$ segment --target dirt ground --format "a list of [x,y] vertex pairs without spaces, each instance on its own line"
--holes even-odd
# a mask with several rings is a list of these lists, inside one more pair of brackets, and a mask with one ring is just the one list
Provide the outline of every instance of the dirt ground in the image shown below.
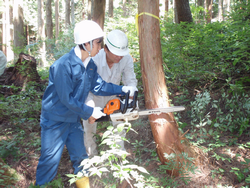
[[[232,157],[237,153],[241,154],[241,158],[237,160],[233,157],[232,161],[215,160],[209,153],[205,156],[200,156],[199,164],[197,166],[196,174],[190,174],[191,180],[187,186],[178,178],[175,178],[179,185],[178,187],[196,188],[203,187],[215,187],[219,184],[229,185],[236,188],[246,186],[244,183],[238,183],[237,177],[234,173],[230,173],[231,167],[238,167],[240,170],[244,166],[240,163],[244,157],[250,159],[250,150],[239,149],[237,146],[230,147]],[[150,152],[146,152],[145,148],[149,149],[148,151],[155,148],[155,143],[153,142],[153,138],[150,127],[146,119],[140,119],[138,124],[140,125],[133,128],[140,134],[136,134],[133,132],[129,132],[126,137],[131,142],[125,144],[126,150],[131,154],[128,158],[129,161],[138,165],[146,168],[150,174],[160,178],[169,178],[169,176],[165,174],[159,174],[158,170],[160,163],[156,161],[156,157],[152,157]],[[35,179],[36,168],[39,157],[39,150],[36,148],[19,148],[21,152],[27,154],[17,159],[12,156],[9,156],[6,163],[19,174],[19,181],[15,185],[15,187],[23,188],[27,188]],[[58,171],[61,176],[65,188],[75,188],[74,184],[70,185],[68,181],[70,179],[64,174],[73,174],[73,169],[66,149],[65,147],[61,160]],[[130,143],[135,143],[135,140],[142,141],[143,139],[143,152],[140,157],[140,161],[136,161],[135,150],[134,146]],[[104,186],[99,182],[102,180],[93,176],[90,180],[91,187],[96,188],[103,188]],[[1,122],[1,136],[4,135],[4,130],[9,130],[13,125],[7,122]],[[219,168],[224,169],[225,171],[223,176],[219,175],[212,178],[212,170]],[[244,143],[249,141],[249,137],[243,137],[240,138],[239,142]],[[36,131],[39,131],[39,125],[37,125]],[[25,142],[31,142],[28,138]],[[105,128],[99,132],[100,135]],[[219,153],[223,153],[223,151],[218,150]],[[129,187],[128,185],[124,187]]]

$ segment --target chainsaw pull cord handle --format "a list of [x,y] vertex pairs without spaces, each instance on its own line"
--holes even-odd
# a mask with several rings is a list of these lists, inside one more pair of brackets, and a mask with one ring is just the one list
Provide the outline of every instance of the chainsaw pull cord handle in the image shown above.
[[123,104],[122,102],[120,108],[122,114],[125,114],[127,110],[128,106],[129,99],[130,89],[125,95],[125,103]]

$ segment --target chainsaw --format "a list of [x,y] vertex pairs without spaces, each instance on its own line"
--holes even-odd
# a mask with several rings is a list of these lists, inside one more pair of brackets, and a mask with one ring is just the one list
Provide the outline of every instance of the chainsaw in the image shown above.
[[176,112],[185,110],[185,107],[181,106],[176,106],[161,108],[152,109],[140,110],[137,109],[138,99],[138,93],[136,90],[133,97],[133,99],[130,103],[129,96],[130,91],[125,95],[125,99],[123,98],[118,99],[118,98],[109,101],[106,105],[102,111],[107,115],[102,117],[96,120],[96,122],[110,121],[114,122],[123,121],[130,121],[135,120],[139,118],[139,116],[155,114],[158,115],[162,113]]

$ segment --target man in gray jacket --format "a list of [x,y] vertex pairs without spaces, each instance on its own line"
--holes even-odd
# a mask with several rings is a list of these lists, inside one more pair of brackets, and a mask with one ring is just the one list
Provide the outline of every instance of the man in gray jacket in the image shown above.
[[[124,86],[133,86],[136,88],[137,84],[137,80],[134,71],[133,58],[129,55],[128,42],[127,37],[123,31],[117,30],[112,30],[107,36],[105,40],[105,47],[99,51],[97,55],[93,57],[94,62],[97,66],[97,70],[98,74],[102,77],[102,79],[109,83],[113,83],[114,84],[119,85],[122,80]],[[98,153],[96,148],[97,148],[96,142],[94,134],[96,134],[96,129],[97,123],[91,124],[85,120],[83,121],[84,131],[84,141],[87,153],[90,156],[96,155]],[[97,96],[90,92],[88,97],[86,101],[86,104],[93,107],[98,106],[104,108],[108,101],[117,97],[115,95],[111,96]],[[119,149],[125,150],[123,141],[116,143],[122,147]],[[124,130],[119,136],[125,137],[126,133]],[[115,126],[120,123],[113,123],[114,127]]]

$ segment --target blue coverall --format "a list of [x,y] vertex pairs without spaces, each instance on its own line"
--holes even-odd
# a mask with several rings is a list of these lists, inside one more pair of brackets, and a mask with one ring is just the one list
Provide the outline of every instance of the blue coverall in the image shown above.
[[97,72],[97,68],[92,58],[85,69],[84,65],[80,58],[76,56],[73,47],[72,50],[53,63],[54,64],[50,67],[49,76],[49,82],[42,100],[42,108],[40,121],[41,131],[41,154],[37,168],[36,177],[36,185],[43,185],[53,180],[56,175],[61,156],[65,144],[66,146],[73,164],[75,174],[83,169],[79,166],[82,160],[88,158],[84,144],[83,137],[83,129],[79,119],[83,118],[85,121],[93,114],[93,108],[84,104],[90,90],[95,95],[107,96],[112,95],[125,95],[122,91],[122,86],[104,82]]

